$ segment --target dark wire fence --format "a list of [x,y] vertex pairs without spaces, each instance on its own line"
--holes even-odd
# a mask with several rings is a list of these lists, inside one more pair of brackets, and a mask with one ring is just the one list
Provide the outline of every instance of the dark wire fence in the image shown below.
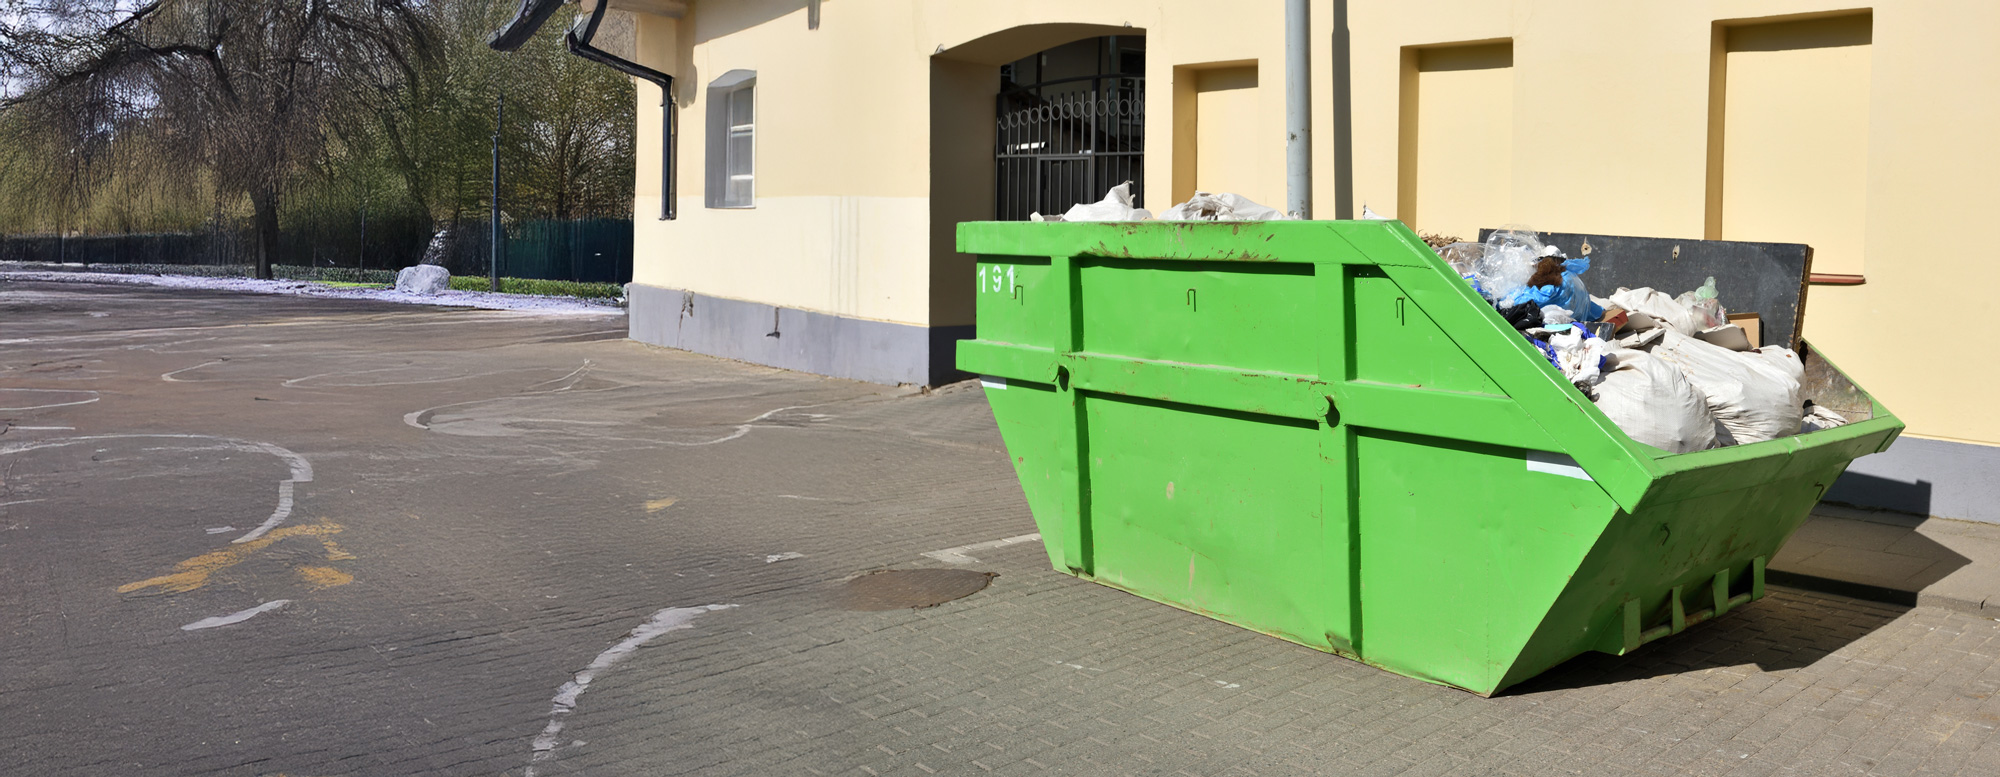
[[[486,220],[465,220],[435,232],[427,219],[397,218],[388,214],[368,222],[365,233],[351,225],[306,224],[282,230],[274,265],[323,269],[392,270],[427,262],[443,265],[453,275],[484,276],[489,273],[491,233]],[[45,235],[0,236],[0,262],[127,266],[233,268],[255,266],[256,238],[245,224],[196,232],[69,236]],[[506,277],[622,284],[631,281],[633,269],[633,222],[629,219],[505,221],[506,246],[499,274]]]

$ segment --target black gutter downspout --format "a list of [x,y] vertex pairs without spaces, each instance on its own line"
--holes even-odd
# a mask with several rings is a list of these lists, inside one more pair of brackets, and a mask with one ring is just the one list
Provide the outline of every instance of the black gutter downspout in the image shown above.
[[[589,16],[570,29],[565,36],[566,46],[571,53],[656,85],[662,92],[663,127],[662,198],[660,220],[676,219],[675,191],[675,168],[678,128],[678,111],[673,99],[674,76],[616,56],[593,45],[594,37],[608,8],[609,0],[598,0]],[[525,0],[517,18],[490,39],[489,46],[499,51],[511,51],[524,44],[563,0]]]

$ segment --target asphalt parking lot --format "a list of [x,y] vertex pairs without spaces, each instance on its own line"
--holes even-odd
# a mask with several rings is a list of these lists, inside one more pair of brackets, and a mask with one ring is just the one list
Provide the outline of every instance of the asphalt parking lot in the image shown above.
[[[1903,609],[1789,589],[1628,657],[1586,656],[1495,700],[1421,683],[1053,573],[1040,543],[1017,540],[1035,529],[977,384],[919,392],[792,373],[633,344],[620,315],[544,315],[134,287],[0,281],[0,745],[0,773],[30,775],[332,775],[1519,774],[2000,774],[2000,621],[1935,608]],[[985,590],[933,608],[854,612],[836,594],[844,580],[874,570],[944,567],[997,573]]]

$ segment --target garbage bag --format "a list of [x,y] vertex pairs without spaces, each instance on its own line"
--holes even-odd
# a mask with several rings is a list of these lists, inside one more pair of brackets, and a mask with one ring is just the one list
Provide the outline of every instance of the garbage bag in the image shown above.
[[[1615,305],[1633,313],[1641,314],[1651,321],[1682,334],[1691,336],[1705,327],[1698,327],[1692,314],[1676,300],[1650,287],[1642,287],[1637,289],[1620,288],[1612,294],[1610,298]],[[1633,326],[1639,329],[1646,321],[1634,317]]]
[[1610,367],[1595,386],[1595,405],[1616,425],[1635,441],[1673,453],[1686,453],[1715,447],[1717,423],[1705,400],[1674,365],[1645,352],[1614,349],[1607,360]]
[[[1528,287],[1528,282],[1534,275],[1545,247],[1531,230],[1521,227],[1512,227],[1494,231],[1486,241],[1484,254],[1474,265],[1474,273],[1493,300],[1517,304],[1525,300],[1516,298],[1517,294]],[[1537,303],[1536,307],[1549,302],[1544,300]]]
[[1704,397],[1713,416],[1736,444],[1748,444],[1796,434],[1802,426],[1800,383],[1803,373],[1802,363],[1787,349],[1773,346],[1739,353],[1671,330],[1650,353],[1680,369],[1691,385]]
[[1689,311],[1698,330],[1709,329],[1727,324],[1727,313],[1719,301],[1715,278],[1709,275],[1703,286],[1680,295],[1676,301]]
[[[1531,304],[1507,305],[1496,304],[1495,308],[1507,322],[1517,330],[1524,332],[1530,329],[1540,328],[1546,326],[1541,307]],[[1476,289],[1478,288],[1477,281],[1473,280]]]
[[1550,335],[1548,341],[1556,358],[1556,366],[1570,381],[1587,395],[1592,395],[1594,387],[1600,383],[1603,377],[1603,369],[1611,350],[1605,342],[1581,327],[1571,326],[1564,330]]
[[[1581,321],[1600,321],[1604,314],[1604,308],[1593,301],[1578,271],[1564,271],[1563,276],[1563,285],[1553,303],[1570,310],[1575,319]],[[1584,267],[1588,266],[1588,259],[1583,259]]]
[[1074,205],[1058,218],[1052,219],[1031,213],[1031,220],[1039,221],[1054,220],[1077,222],[1102,221],[1128,221],[1149,220],[1154,217],[1148,210],[1135,207],[1130,191],[1132,181],[1127,181],[1111,188],[1100,202]]
[[1837,412],[1822,406],[1808,403],[1806,407],[1801,433],[1808,433],[1846,425],[1850,421]]
[[1255,221],[1286,220],[1287,216],[1275,209],[1258,204],[1240,195],[1232,193],[1211,194],[1197,190],[1189,201],[1170,207],[1159,215],[1160,220],[1181,221]]

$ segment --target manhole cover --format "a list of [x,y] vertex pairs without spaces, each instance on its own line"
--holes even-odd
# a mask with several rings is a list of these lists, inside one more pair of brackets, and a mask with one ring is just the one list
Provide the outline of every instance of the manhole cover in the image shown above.
[[842,609],[857,611],[881,611],[931,607],[976,593],[988,585],[995,573],[952,569],[910,569],[872,572],[850,580],[837,592],[835,599]]

